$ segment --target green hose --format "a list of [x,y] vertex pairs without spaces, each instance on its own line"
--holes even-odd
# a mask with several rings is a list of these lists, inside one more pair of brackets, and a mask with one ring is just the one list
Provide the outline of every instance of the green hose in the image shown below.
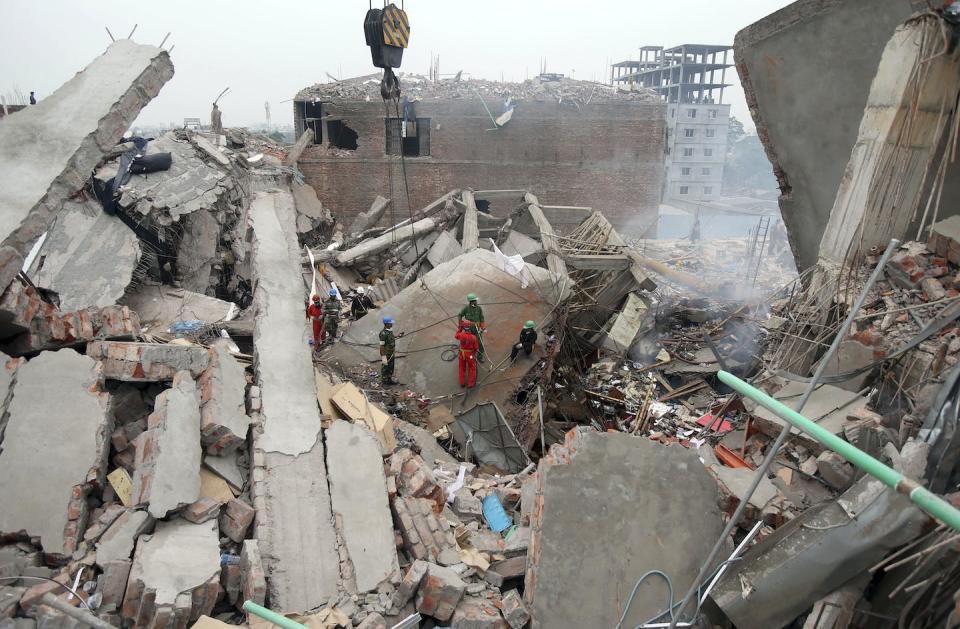
[[264,619],[284,629],[307,629],[306,626],[257,604],[247,599],[243,605],[243,609],[248,612]]

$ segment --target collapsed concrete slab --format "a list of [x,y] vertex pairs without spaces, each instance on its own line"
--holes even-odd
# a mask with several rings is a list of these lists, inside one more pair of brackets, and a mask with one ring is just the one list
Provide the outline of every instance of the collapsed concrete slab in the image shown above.
[[255,366],[261,391],[262,427],[255,430],[251,489],[257,514],[255,535],[259,542],[272,608],[284,612],[301,612],[319,607],[338,593],[339,567],[336,530],[333,522],[313,366],[308,348],[303,307],[304,290],[300,265],[300,253],[295,234],[295,215],[292,195],[285,190],[256,191],[250,208],[255,240],[253,260],[256,282]]
[[[531,281],[523,288],[521,279],[503,271],[496,254],[482,249],[476,249],[439,266],[386,302],[377,317],[365,317],[352,325],[342,337],[345,342],[335,345],[326,356],[348,367],[371,365],[378,360],[378,335],[382,327],[381,316],[392,316],[396,322],[395,332],[409,332],[397,342],[396,378],[431,398],[460,392],[456,362],[442,361],[441,356],[447,349],[456,347],[455,335],[458,311],[465,304],[467,293],[478,293],[489,328],[483,339],[487,355],[487,362],[478,366],[478,388],[468,394],[471,402],[492,401],[502,404],[512,393],[517,381],[534,362],[529,359],[520,359],[508,366],[509,355],[525,320],[542,323],[571,288],[571,282],[540,267],[525,265]],[[507,369],[489,377],[489,385],[483,382],[496,366]],[[542,349],[535,349],[534,360],[540,356]]]
[[364,426],[336,420],[326,432],[326,444],[328,448],[328,470],[333,513],[339,521],[359,593],[373,591],[399,569],[380,444],[373,433]]
[[96,563],[102,567],[111,562],[129,560],[138,536],[152,526],[153,520],[147,512],[127,509],[106,529],[98,541],[96,549]]
[[87,510],[86,496],[92,484],[104,482],[106,459],[109,452],[108,440],[112,429],[108,408],[109,394],[100,391],[99,365],[95,361],[72,350],[44,353],[17,368],[12,398],[7,406],[9,420],[0,443],[0,504],[6,505],[0,512],[0,533],[16,533],[22,531],[39,538],[45,552],[54,556],[68,555],[74,551],[86,528]]
[[230,321],[240,310],[233,303],[198,293],[163,285],[144,285],[124,296],[122,302],[137,313],[145,330],[149,329],[153,333],[164,331],[173,323],[180,320],[193,319],[208,322]]
[[[717,583],[710,596],[737,627],[773,627],[786,625],[819,599],[861,574],[894,549],[916,538],[932,521],[905,496],[885,486],[881,481],[866,474],[836,500],[816,505],[778,529],[745,552],[741,560],[732,565]],[[893,467],[908,477],[922,481],[927,460],[928,444],[910,440],[899,453],[889,443],[884,453],[893,460]]]
[[244,368],[226,349],[223,343],[218,343],[208,351],[210,355],[210,366],[200,377],[199,382],[201,389],[201,425],[202,441],[206,452],[216,455],[229,450],[237,450],[245,445],[250,420],[246,413],[246,377]]
[[200,492],[200,468],[201,462],[199,393],[195,382],[186,371],[176,374],[171,389],[164,391],[157,396],[154,413],[148,417],[148,430],[137,437],[132,499],[136,505],[148,505],[148,512],[155,518],[163,518],[170,512],[197,500]]
[[97,202],[90,200],[84,203],[66,202],[62,211],[57,216],[27,273],[35,285],[55,291],[59,297],[60,308],[65,311],[113,305],[120,299],[131,282],[141,254],[140,244],[135,234],[116,217],[105,214]]
[[145,105],[157,95],[162,87],[173,75],[173,68],[167,52],[157,47],[137,44],[128,39],[114,42],[87,67],[39,103],[5,119],[0,131],[0,207],[4,208],[0,222],[0,288],[6,287],[19,271],[32,244],[46,229],[65,199],[80,189],[104,154],[113,148]]
[[[616,626],[636,579],[649,570],[658,569],[671,576],[674,592],[684,592],[696,576],[702,559],[707,555],[722,529],[716,485],[691,449],[664,446],[620,433],[606,434],[578,429],[567,434],[566,443],[554,445],[538,469],[536,504],[531,519],[533,530],[528,555],[525,598],[533,618],[532,627],[585,626]],[[622,625],[633,627],[665,608],[665,597],[660,586],[639,590]],[[577,596],[570,596],[570,583],[598,584],[578,591]]]
[[192,346],[165,344],[109,341],[94,341],[87,344],[87,355],[103,363],[103,378],[134,382],[153,382],[172,381],[179,371],[188,371],[192,377],[197,378],[208,368],[209,354],[207,349],[198,345]]
[[122,608],[122,617],[141,627],[184,627],[204,614],[210,614],[215,604],[219,593],[220,552],[216,520],[196,525],[180,518],[167,522],[159,522],[154,533],[138,540]]

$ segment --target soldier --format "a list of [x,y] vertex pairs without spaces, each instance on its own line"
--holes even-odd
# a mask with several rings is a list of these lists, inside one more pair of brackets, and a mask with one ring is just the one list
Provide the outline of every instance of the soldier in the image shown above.
[[461,329],[467,324],[468,329],[476,338],[479,348],[476,354],[476,358],[480,363],[484,362],[485,356],[485,350],[482,336],[486,330],[486,325],[482,308],[478,303],[478,299],[476,294],[470,292],[467,296],[468,304],[461,309],[458,314],[458,328]]
[[336,337],[338,328],[340,313],[340,303],[337,297],[337,289],[331,288],[329,292],[329,296],[323,305],[323,311],[324,323],[323,330],[324,336],[328,336],[328,341],[331,345],[336,342]]
[[387,316],[382,319],[384,327],[379,334],[379,349],[381,360],[381,381],[384,386],[398,384],[393,379],[395,363],[395,358],[396,338],[392,330],[394,322],[391,317]]

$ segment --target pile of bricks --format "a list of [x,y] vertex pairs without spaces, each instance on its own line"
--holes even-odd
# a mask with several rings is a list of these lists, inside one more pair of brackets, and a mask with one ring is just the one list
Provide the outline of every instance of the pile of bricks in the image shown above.
[[[487,629],[520,629],[528,624],[530,617],[518,592],[514,588],[522,583],[526,569],[526,552],[530,542],[529,513],[532,509],[530,492],[526,506],[522,508],[523,483],[533,488],[532,478],[526,475],[492,476],[481,472],[471,464],[464,462],[464,483],[455,488],[461,465],[438,461],[435,467],[409,448],[399,448],[385,463],[391,507],[401,565],[407,568],[393,594],[389,608],[432,617],[440,624],[456,627]],[[482,498],[494,493],[519,525],[502,534],[491,531],[483,519]]]
[[9,325],[22,331],[4,344],[4,352],[17,356],[43,350],[81,344],[98,339],[115,338],[128,339],[140,334],[140,323],[137,314],[124,306],[108,306],[101,308],[91,308],[65,313],[59,311],[54,305],[42,300],[36,289],[18,280],[11,283],[0,297],[0,310],[5,311],[11,318]]

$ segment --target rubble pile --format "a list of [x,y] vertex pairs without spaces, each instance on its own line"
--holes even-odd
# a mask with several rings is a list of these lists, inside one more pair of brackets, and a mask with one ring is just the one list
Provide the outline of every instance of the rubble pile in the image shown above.
[[[608,103],[631,100],[656,101],[658,97],[654,91],[634,86],[612,86],[601,83],[564,78],[549,81],[531,79],[518,83],[456,78],[432,81],[426,76],[399,72],[398,78],[402,86],[404,96],[413,101],[437,98],[448,99],[464,99],[487,98],[509,99],[513,101],[554,101],[571,104]],[[373,74],[365,76],[327,83],[319,83],[300,91],[295,98],[296,101],[313,101],[331,98],[368,101],[380,99],[380,88],[381,74]]]
[[[921,485],[959,506],[960,229],[952,218],[933,225],[928,242],[906,242],[882,268],[877,248],[834,272],[795,274],[779,250],[748,239],[626,242],[599,210],[543,204],[531,191],[455,188],[394,226],[376,227],[393,201],[380,195],[348,226],[328,211],[296,170],[305,137],[288,150],[240,128],[208,133],[177,129],[155,138],[123,138],[115,119],[127,123],[172,72],[165,52],[118,41],[84,73],[128,62],[146,74],[93,99],[60,151],[37,139],[38,150],[54,165],[15,207],[24,226],[8,229],[0,255],[0,489],[0,539],[0,628],[69,627],[100,621],[119,627],[266,627],[259,605],[311,627],[502,629],[643,625],[812,626],[833,607],[868,627],[871,618],[904,619],[918,603],[939,610],[960,581],[956,534],[924,512],[910,489]],[[510,84],[401,76],[405,96],[415,99],[491,97],[572,104],[655,98],[653,94],[564,79]],[[309,87],[297,99],[379,99],[379,76]],[[845,445],[790,427],[775,404],[758,405],[730,374],[802,413]],[[24,139],[45,111],[38,106],[0,120],[0,148]],[[901,475],[896,492],[849,461],[848,443]],[[46,107],[68,107],[85,85],[70,85]],[[94,174],[89,182],[69,171],[80,164]],[[868,282],[862,309],[850,312]]]

